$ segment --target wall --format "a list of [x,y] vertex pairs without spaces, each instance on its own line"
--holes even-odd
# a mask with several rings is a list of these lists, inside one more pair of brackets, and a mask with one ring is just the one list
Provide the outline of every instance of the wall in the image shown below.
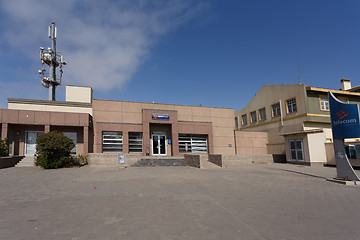
[[[284,121],[290,120],[297,116],[302,115],[306,113],[305,86],[306,85],[300,84],[294,85],[266,85],[261,88],[251,100],[246,107],[235,112],[235,115],[238,116],[241,122],[241,117],[243,114],[247,114],[248,125],[242,126],[240,121],[239,125],[242,130],[247,129],[253,128],[257,128],[264,125],[275,122],[280,122],[281,120],[279,116],[275,117],[272,117],[272,110],[271,105],[281,102],[281,110]],[[266,121],[259,121],[255,124],[250,124],[250,112],[257,111],[257,115],[260,108],[265,108],[266,112]],[[297,108],[297,112],[287,113],[286,104],[286,100],[290,99],[292,98],[296,98]]]
[[208,161],[220,167],[224,166],[223,165],[222,159],[222,155],[220,154],[209,154],[208,159]]
[[324,132],[321,132],[317,133],[308,133],[307,135],[308,145],[311,163],[326,163],[327,159],[326,158],[326,152],[325,148],[326,136]]
[[325,143],[326,159],[326,163],[330,165],[336,165],[335,155],[334,152],[334,148],[333,143]]
[[200,168],[201,167],[200,162],[200,155],[195,155],[185,154],[184,157],[185,161],[187,162],[188,166],[196,168]]
[[[269,85],[263,86],[255,96],[248,104],[246,107],[235,112],[235,116],[238,116],[239,122],[240,130],[247,131],[268,132],[268,139],[267,152],[273,154],[285,154],[284,138],[280,134],[291,132],[296,128],[302,128],[303,121],[306,121],[306,107],[305,85],[301,84],[297,84],[295,85]],[[266,120],[258,122],[255,124],[250,124],[250,112],[256,111],[258,119],[259,108],[260,109],[265,107],[266,113]],[[297,108],[297,112],[291,113],[287,113],[286,106],[286,100],[296,97]],[[272,105],[277,103],[281,101],[281,113],[283,118],[279,117],[272,117]],[[248,124],[244,126],[241,125],[241,117],[243,114],[247,114],[247,120]]]
[[92,89],[89,87],[71,86],[66,86],[66,102],[77,102],[88,103],[92,103]]
[[268,142],[268,133],[266,132],[260,132],[240,131],[235,131],[236,153],[237,154],[267,154],[268,152],[267,146]]
[[5,168],[13,167],[24,157],[22,156],[14,156],[12,157],[0,157],[0,169]]
[[[101,132],[112,129],[112,131],[128,131],[134,128],[142,128],[143,135],[144,149],[150,146],[150,129],[144,125],[151,123],[173,124],[171,131],[174,137],[178,133],[191,134],[208,134],[208,144],[209,152],[214,153],[228,153],[235,154],[234,133],[234,110],[230,108],[220,108],[189,106],[151,103],[129,102],[119,101],[99,100],[93,99],[93,106],[94,127],[95,141],[95,148],[94,152],[101,152]],[[166,113],[170,114],[170,120],[161,122],[150,119],[152,112]],[[178,143],[177,137],[172,139],[173,144],[172,149],[174,155],[177,155]],[[124,143],[127,141],[124,139]]]
[[77,150],[78,152],[86,155],[88,152],[88,138],[89,140],[88,132],[91,118],[89,114],[80,113],[58,112],[32,111],[26,110],[0,109],[0,122],[2,126],[2,137],[8,137],[12,144],[12,154],[19,155],[23,155],[25,148],[25,131],[42,131],[46,132],[58,128],[64,127],[69,130],[78,132],[78,139],[80,139]]
[[90,103],[80,103],[58,102],[60,101],[54,102],[50,101],[38,100],[15,99],[8,99],[8,109],[19,110],[45,111],[58,112],[63,112],[82,113],[86,113],[92,115],[92,107]]

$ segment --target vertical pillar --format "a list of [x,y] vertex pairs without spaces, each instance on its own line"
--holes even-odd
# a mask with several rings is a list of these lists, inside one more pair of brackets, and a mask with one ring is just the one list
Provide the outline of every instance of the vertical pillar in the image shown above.
[[45,125],[44,128],[44,132],[46,133],[50,132],[50,125]]
[[150,126],[149,122],[143,122],[143,153],[144,157],[148,151],[150,155],[151,154],[150,143]]
[[88,155],[89,145],[89,127],[85,126],[83,129],[83,153],[86,157]]
[[356,173],[352,167],[347,157],[345,149],[344,140],[345,139],[334,139],[334,148],[336,164],[337,176],[338,178],[345,179],[353,181],[358,181],[360,180]]
[[179,155],[179,151],[178,134],[178,126],[176,122],[174,122],[171,126],[171,131],[172,137],[171,135],[172,145],[172,156],[176,156]]
[[128,142],[129,144],[128,135],[128,131],[123,131],[123,153],[129,153],[129,147]]
[[[93,152],[96,153],[102,153],[102,142],[101,144],[102,138],[102,131],[98,131],[97,125],[94,124],[94,126],[92,130],[93,132]],[[100,128],[101,130],[101,127]]]
[[3,139],[8,137],[8,123],[2,123],[1,136],[2,140]]

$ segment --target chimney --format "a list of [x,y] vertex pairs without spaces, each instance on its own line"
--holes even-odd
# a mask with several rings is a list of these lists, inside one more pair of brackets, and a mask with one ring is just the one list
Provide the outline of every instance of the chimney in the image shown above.
[[341,79],[341,90],[345,91],[351,89],[351,80],[349,79]]

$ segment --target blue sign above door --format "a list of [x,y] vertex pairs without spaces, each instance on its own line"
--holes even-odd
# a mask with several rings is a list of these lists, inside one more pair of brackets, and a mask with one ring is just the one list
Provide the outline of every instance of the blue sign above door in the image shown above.
[[152,114],[152,119],[157,120],[168,120],[170,119],[169,114]]

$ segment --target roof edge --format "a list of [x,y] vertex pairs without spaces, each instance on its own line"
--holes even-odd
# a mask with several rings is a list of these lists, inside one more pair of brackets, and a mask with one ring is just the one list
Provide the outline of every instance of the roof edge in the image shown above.
[[92,108],[92,103],[71,102],[61,101],[56,101],[42,100],[30,99],[12,98],[8,98],[7,101],[9,103],[14,103],[31,104],[48,105],[59,106],[78,107]]

